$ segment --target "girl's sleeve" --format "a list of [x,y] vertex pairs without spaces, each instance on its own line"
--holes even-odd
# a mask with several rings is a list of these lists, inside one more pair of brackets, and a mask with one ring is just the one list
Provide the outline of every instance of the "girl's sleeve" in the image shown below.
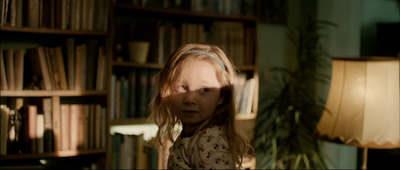
[[[196,153],[192,154],[192,162],[196,169],[235,169],[234,162],[233,162],[229,146],[226,140],[218,133],[207,133],[200,136],[197,146]],[[216,131],[219,132],[221,131]]]

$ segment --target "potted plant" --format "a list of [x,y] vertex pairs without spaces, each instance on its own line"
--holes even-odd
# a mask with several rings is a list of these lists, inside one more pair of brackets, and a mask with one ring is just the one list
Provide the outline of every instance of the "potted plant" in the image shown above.
[[318,67],[329,67],[331,59],[322,47],[320,41],[321,35],[318,31],[329,26],[334,26],[333,23],[326,21],[318,21],[308,20],[304,26],[294,29],[288,28],[287,35],[296,47],[297,51],[296,57],[297,63],[295,70],[282,67],[271,68],[271,74],[273,78],[274,87],[268,87],[268,92],[264,94],[260,94],[260,107],[256,122],[254,141],[257,159],[256,163],[257,168],[266,169],[304,169],[306,168],[325,169],[326,165],[321,155],[320,146],[320,142],[312,137],[313,132],[325,106],[325,99],[319,96],[316,92],[315,88],[318,83],[329,83],[330,76],[316,71]]

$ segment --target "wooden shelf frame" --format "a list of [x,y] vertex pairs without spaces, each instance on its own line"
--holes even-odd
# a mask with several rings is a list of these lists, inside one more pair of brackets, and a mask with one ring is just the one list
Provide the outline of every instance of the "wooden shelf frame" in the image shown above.
[[42,28],[21,27],[20,27],[2,26],[0,29],[1,32],[6,33],[24,33],[39,34],[58,35],[62,35],[81,36],[87,36],[106,37],[110,34],[108,32],[96,31],[86,31],[78,30],[62,29]]
[[[112,62],[113,67],[128,67],[132,68],[147,69],[161,69],[163,68],[163,64],[149,63],[141,64],[130,62],[125,62],[127,61],[121,62],[114,61],[113,64]],[[243,65],[241,66],[235,66],[241,71],[254,71],[256,68],[256,66],[252,65]]]
[[45,153],[37,154],[39,153],[31,154],[10,154],[2,155],[0,156],[0,160],[12,160],[31,159],[38,159],[55,158],[70,157],[87,155],[106,154],[106,149],[96,149],[92,150],[73,150],[54,152],[49,153]]
[[119,3],[114,3],[113,7],[115,11],[122,10],[122,11],[126,11],[138,13],[148,14],[166,16],[177,16],[191,18],[199,18],[217,20],[228,20],[232,21],[249,22],[255,22],[259,20],[256,16],[252,16],[232,15],[226,14],[210,13],[193,11],[176,9],[161,8],[149,7],[140,7],[132,5]]
[[132,68],[149,69],[162,69],[163,65],[162,64],[150,63],[140,64],[131,62],[127,62],[123,61],[125,62],[113,62],[113,67],[128,67]]
[[105,96],[109,93],[106,91],[87,91],[67,90],[2,90],[1,92],[1,96],[4,97],[49,97],[56,96],[67,97],[71,97],[78,96],[76,97],[83,96]]

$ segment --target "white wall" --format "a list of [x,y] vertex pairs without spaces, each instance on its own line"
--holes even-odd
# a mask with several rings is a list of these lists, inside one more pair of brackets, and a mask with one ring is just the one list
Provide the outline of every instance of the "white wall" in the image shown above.
[[318,7],[317,11],[318,19],[323,20],[327,20],[336,23],[338,27],[333,27],[323,32],[326,33],[326,38],[322,39],[324,46],[332,56],[359,56],[360,52],[360,45],[361,13],[361,0],[318,0]]
[[[269,80],[268,71],[271,67],[278,66],[284,66],[290,68],[294,66],[293,60],[295,53],[295,49],[289,40],[286,35],[286,26],[278,25],[264,24],[262,23],[258,25],[258,45],[257,47],[258,51],[259,63],[260,83],[260,87],[265,87],[268,83]],[[288,6],[288,25],[294,26],[298,24],[300,19],[299,12],[300,5],[300,0],[290,0]],[[266,88],[260,88],[260,96],[265,92]]]
[[395,0],[362,0],[361,3],[362,8],[361,12],[362,16],[361,23],[361,55],[366,56],[372,56],[377,54],[376,49],[376,44],[377,32],[376,23],[385,23],[400,22],[400,14],[398,5]]

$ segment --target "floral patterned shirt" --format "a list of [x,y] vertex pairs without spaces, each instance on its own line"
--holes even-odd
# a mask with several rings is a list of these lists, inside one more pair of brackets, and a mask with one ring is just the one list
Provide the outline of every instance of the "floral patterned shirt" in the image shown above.
[[168,161],[168,169],[236,169],[232,160],[232,158],[229,145],[226,139],[226,135],[220,126],[214,126],[203,130],[199,133],[201,134],[196,134],[190,137],[186,137],[184,138],[178,137],[173,145],[169,150],[170,153]]

